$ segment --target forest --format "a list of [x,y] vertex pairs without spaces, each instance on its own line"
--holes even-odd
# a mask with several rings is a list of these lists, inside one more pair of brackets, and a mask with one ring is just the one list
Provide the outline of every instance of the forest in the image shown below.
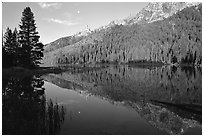
[[113,26],[107,31],[100,35],[101,38],[95,38],[93,34],[89,36],[92,42],[82,42],[77,51],[73,52],[69,52],[58,54],[56,56],[56,64],[85,64],[89,63],[93,64],[98,63],[137,63],[141,62],[169,64],[174,64],[201,65],[202,59],[202,6],[200,3],[198,6],[194,6],[186,8],[178,12],[172,16],[163,20],[158,21],[151,23],[140,24],[126,25],[117,25]]
[[8,27],[5,32],[3,37],[2,52],[2,66],[3,68],[16,67],[20,67],[27,68],[31,69],[39,67],[40,61],[42,59],[43,55],[43,47],[44,45],[40,42],[39,41],[40,36],[38,34],[33,12],[31,11],[30,7],[26,7],[22,13],[22,17],[19,26],[20,29],[18,30],[15,28],[13,31]]

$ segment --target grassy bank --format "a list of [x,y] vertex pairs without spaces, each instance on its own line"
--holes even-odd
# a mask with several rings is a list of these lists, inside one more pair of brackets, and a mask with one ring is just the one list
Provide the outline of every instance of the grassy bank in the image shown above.
[[12,67],[10,68],[2,68],[2,76],[5,77],[11,77],[9,76],[18,77],[23,77],[35,75],[41,75],[51,73],[61,73],[63,70],[59,68],[55,67],[42,67],[35,69],[30,69],[19,67]]
[[57,74],[67,71],[73,72],[77,72],[79,73],[81,72],[93,70],[102,68],[105,66],[93,66],[77,65],[64,65],[66,66],[49,67],[41,67],[34,69],[29,69],[21,67],[2,68],[2,77],[4,78],[13,76],[11,77],[24,77],[36,75],[43,75],[51,73]]

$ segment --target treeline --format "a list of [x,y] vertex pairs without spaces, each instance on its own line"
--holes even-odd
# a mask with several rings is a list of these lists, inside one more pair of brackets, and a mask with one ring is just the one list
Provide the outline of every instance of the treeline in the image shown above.
[[80,47],[80,52],[67,53],[61,56],[58,56],[57,63],[75,63],[127,63],[148,62],[152,63],[154,62],[168,64],[178,64],[199,65],[201,64],[202,56],[202,5],[186,8],[174,15],[164,20],[155,22],[148,24],[134,24],[129,26],[117,25],[112,27],[110,31],[107,31],[102,38],[102,40],[96,40],[92,43],[86,43]]
[[2,52],[2,66],[5,67],[9,67],[18,66],[28,68],[34,68],[38,67],[43,56],[43,47],[44,45],[40,42],[39,41],[40,36],[39,36],[37,31],[36,30],[36,24],[34,19],[34,15],[29,7],[26,7],[23,12],[22,15],[21,21],[19,25],[20,28],[19,31],[15,28],[13,31],[9,28],[7,28],[5,33],[3,37]]

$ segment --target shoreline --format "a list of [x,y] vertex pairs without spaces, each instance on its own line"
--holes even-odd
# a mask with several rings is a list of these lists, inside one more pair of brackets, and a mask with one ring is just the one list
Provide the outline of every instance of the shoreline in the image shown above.
[[34,69],[29,69],[21,67],[14,67],[6,68],[2,68],[2,77],[7,77],[11,76],[18,77],[23,77],[35,75],[42,75],[52,73],[57,74],[61,73],[65,71],[76,71],[80,72],[83,71],[87,71],[99,69],[108,67],[109,66],[113,66],[126,65],[130,67],[147,68],[152,68],[166,66],[192,68],[202,68],[202,65],[197,65],[179,64],[170,64],[152,63],[123,63],[119,64],[107,63],[100,63],[102,64],[96,63],[98,64],[61,64],[57,66],[45,67],[45,66]]

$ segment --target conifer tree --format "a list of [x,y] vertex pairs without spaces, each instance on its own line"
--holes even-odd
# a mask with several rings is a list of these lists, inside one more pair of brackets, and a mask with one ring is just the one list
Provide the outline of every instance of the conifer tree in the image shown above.
[[13,55],[13,65],[15,66],[19,65],[19,58],[20,50],[18,38],[18,32],[16,28],[15,28],[12,34],[12,41]]
[[12,38],[12,30],[9,28],[7,28],[3,38],[2,54],[2,66],[4,67],[8,67],[12,66],[12,62],[11,64],[12,60],[11,52]]
[[37,31],[36,30],[36,24],[34,19],[34,15],[30,8],[31,7],[26,7],[23,12],[22,15],[21,21],[19,27],[20,25],[19,37],[19,41],[21,45],[21,53],[20,60],[24,67],[31,68],[37,67],[40,62],[39,61],[42,57],[43,56],[42,52],[43,48],[43,44],[38,42],[40,41],[39,40],[40,36],[39,36]]
[[5,51],[5,52],[9,53],[11,49],[12,41],[12,30],[8,27],[6,30],[6,31],[3,38],[4,38],[3,43],[3,47]]
[[17,37],[18,33],[16,27],[12,33],[12,30],[9,28],[8,27],[4,35],[2,51],[3,55],[2,53],[3,61],[3,66],[7,67],[16,66],[18,63],[18,51],[19,45]]

